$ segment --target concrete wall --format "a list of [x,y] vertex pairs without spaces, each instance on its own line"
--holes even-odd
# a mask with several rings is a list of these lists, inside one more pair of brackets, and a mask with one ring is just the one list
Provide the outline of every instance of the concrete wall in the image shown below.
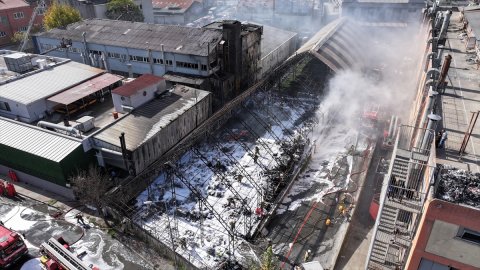
[[[37,177],[24,173],[20,171],[14,170],[18,178],[21,183],[26,183],[33,186],[40,188],[44,190],[58,194],[70,199],[75,199],[73,192],[70,188],[63,187]],[[12,169],[11,168],[1,165],[0,166],[0,174],[8,175],[8,171]]]
[[297,34],[290,39],[271,52],[260,60],[260,66],[261,70],[260,71],[259,78],[264,78],[265,74],[274,69],[278,66],[296,51]]
[[444,265],[448,265],[457,269],[468,270],[478,270],[480,266],[479,256],[480,252],[480,245],[468,242],[460,239],[456,237],[460,226],[475,231],[480,232],[480,209],[456,204],[437,199],[431,199],[426,203],[424,212],[416,235],[412,242],[412,246],[405,269],[408,270],[417,270],[423,258],[433,262]]
[[164,127],[147,141],[137,148],[132,154],[134,164],[136,173],[140,172],[155,161],[176,144],[199,125],[207,119],[208,119],[212,111],[212,97],[210,93],[209,95],[200,101],[193,107],[188,110]]
[[9,104],[10,111],[0,110],[0,116],[6,117],[12,119],[16,119],[23,122],[30,123],[41,119],[46,116],[46,111],[51,111],[53,108],[53,104],[48,102],[44,99],[38,100],[32,103],[28,104],[24,104],[4,98],[0,97],[0,102],[4,102]]
[[456,261],[460,261],[466,264],[480,268],[480,246],[476,244],[465,241],[457,237],[460,227],[459,225],[446,222],[437,219],[434,223],[425,251],[443,257]]

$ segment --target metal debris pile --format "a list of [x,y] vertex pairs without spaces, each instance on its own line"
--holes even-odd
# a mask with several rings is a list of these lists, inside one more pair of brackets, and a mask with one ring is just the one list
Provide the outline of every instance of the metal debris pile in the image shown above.
[[472,173],[472,172],[450,167],[442,166],[440,169],[440,181],[437,192],[438,197],[445,200],[456,203],[460,203],[476,207],[480,207],[480,173]]

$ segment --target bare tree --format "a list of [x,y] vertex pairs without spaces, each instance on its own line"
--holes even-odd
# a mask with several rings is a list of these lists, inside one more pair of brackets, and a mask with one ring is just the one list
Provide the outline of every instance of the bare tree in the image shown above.
[[105,173],[97,166],[92,165],[86,170],[80,171],[74,176],[70,178],[71,184],[72,182],[74,192],[79,199],[82,203],[96,207],[99,213],[103,215],[102,207],[104,206],[103,199],[111,184],[109,176]]

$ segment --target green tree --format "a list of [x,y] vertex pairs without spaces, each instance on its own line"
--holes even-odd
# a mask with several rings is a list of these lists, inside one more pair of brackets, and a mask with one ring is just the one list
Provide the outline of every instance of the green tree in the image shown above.
[[48,9],[44,17],[44,25],[47,30],[58,28],[63,28],[72,23],[77,22],[82,20],[82,18],[79,11],[71,6],[54,2]]
[[144,18],[142,12],[138,6],[131,0],[112,0],[107,3],[107,10],[105,14],[107,18],[115,20],[133,21],[138,22],[143,22]]
[[273,252],[272,246],[269,246],[262,256],[260,268],[259,266],[258,270],[274,270],[278,269],[278,261]]

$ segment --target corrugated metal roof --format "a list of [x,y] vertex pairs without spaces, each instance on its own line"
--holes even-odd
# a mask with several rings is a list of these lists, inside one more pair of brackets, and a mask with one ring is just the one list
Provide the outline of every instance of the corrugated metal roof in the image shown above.
[[106,73],[80,84],[58,94],[52,97],[48,98],[49,101],[55,102],[61,104],[67,105],[90,95],[110,85],[122,80],[122,77],[112,74]]
[[125,135],[126,146],[128,150],[132,151],[159,132],[163,128],[179,116],[210,94],[209,92],[188,87],[187,86],[177,85],[174,90],[159,98],[145,104],[109,127],[94,136],[94,138],[116,146],[120,147],[119,137],[123,131]]
[[113,90],[112,93],[127,97],[132,95],[139,91],[143,90],[144,89],[149,86],[156,84],[161,81],[165,79],[164,78],[149,74],[143,74],[143,75],[130,82],[127,83]]
[[29,104],[38,100],[47,98],[86,80],[105,72],[103,70],[86,65],[74,62],[69,62],[55,67],[45,69],[41,71],[23,78],[18,79],[0,86],[0,97],[1,97],[24,104]]
[[11,120],[0,117],[0,144],[44,158],[55,162],[59,162],[62,160],[78,147],[81,145],[80,141],[66,136],[58,135],[48,131]]
[[[42,37],[60,39],[64,38],[79,42],[83,42],[82,32],[86,32],[86,42],[104,45],[148,50],[161,51],[161,44],[163,44],[165,52],[206,56],[207,55],[208,43],[213,44],[217,44],[222,38],[222,31],[218,29],[198,28],[180,26],[153,24],[101,19],[90,19],[69,25],[66,29],[53,29],[47,32],[35,34],[35,36]],[[216,46],[210,46],[210,53],[214,50]]]

